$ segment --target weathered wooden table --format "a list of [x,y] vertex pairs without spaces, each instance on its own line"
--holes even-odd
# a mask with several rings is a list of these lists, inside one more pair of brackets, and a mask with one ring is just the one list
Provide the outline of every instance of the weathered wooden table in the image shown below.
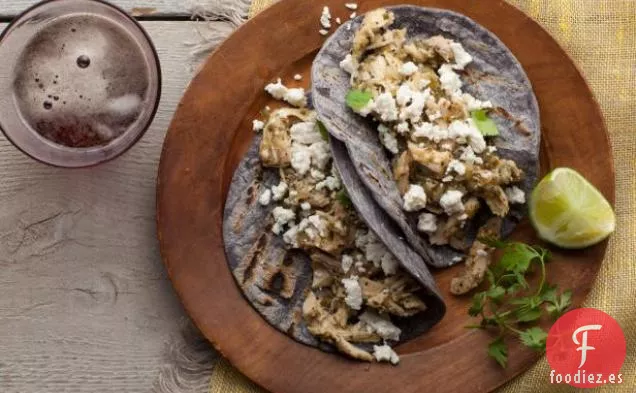
[[[144,14],[143,23],[158,49],[163,71],[163,92],[159,109],[153,124],[141,141],[119,159],[94,168],[77,170],[57,169],[35,162],[20,152],[0,133],[0,393],[114,392],[149,392],[162,364],[162,353],[166,343],[177,331],[184,313],[171,287],[160,258],[155,231],[155,179],[163,139],[181,95],[192,77],[191,49],[183,43],[199,40],[195,22],[188,21],[187,0],[114,0],[116,4],[137,15]],[[1,29],[13,16],[33,4],[36,0],[1,0],[0,8]]]

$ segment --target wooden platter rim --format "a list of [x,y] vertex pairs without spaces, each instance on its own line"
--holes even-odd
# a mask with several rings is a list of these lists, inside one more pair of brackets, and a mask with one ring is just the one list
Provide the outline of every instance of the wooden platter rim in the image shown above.
[[[194,79],[184,97],[173,120],[163,148],[157,184],[157,225],[162,257],[174,286],[186,309],[206,337],[214,344],[215,348],[246,375],[265,388],[273,389],[278,393],[298,391],[322,391],[327,386],[337,391],[343,387],[337,382],[322,381],[318,390],[301,389],[300,384],[290,388],[286,382],[299,379],[283,374],[267,373],[267,368],[246,358],[245,354],[255,352],[263,349],[261,344],[255,344],[252,350],[247,351],[239,346],[245,343],[245,337],[235,342],[226,341],[219,337],[224,335],[220,330],[224,324],[213,320],[203,308],[203,304],[193,291],[197,289],[202,292],[208,289],[194,288],[187,283],[197,280],[192,279],[193,272],[184,272],[183,265],[188,258],[179,260],[183,255],[174,249],[177,241],[171,233],[171,227],[182,220],[175,219],[174,206],[175,202],[169,189],[173,186],[199,184],[185,181],[196,169],[189,166],[177,165],[183,163],[196,163],[183,158],[184,152],[178,150],[184,146],[180,139],[196,137],[189,131],[184,131],[183,122],[196,121],[197,116],[203,116],[200,108],[192,109],[197,89],[195,84],[210,78],[219,56],[224,53],[228,46],[236,45],[239,37],[257,29],[256,26],[268,24],[278,16],[287,14],[290,9],[302,7],[311,10],[323,5],[312,5],[309,0],[297,1],[285,0],[273,6],[239,28],[226,42],[216,49],[200,72]],[[239,294],[239,299],[248,310],[242,310],[249,315],[250,320],[260,325],[256,330],[265,337],[282,343],[280,348],[290,346],[299,352],[299,359],[316,359],[318,365],[330,364],[329,368],[348,371],[354,370],[353,375],[360,371],[365,375],[371,368],[374,372],[382,372],[388,378],[400,378],[400,374],[410,368],[430,371],[430,367],[415,367],[412,362],[423,354],[435,355],[447,348],[471,341],[471,337],[478,335],[477,332],[462,335],[435,347],[419,352],[402,355],[402,365],[396,368],[356,363],[336,356],[325,354],[292,341],[276,331],[257,315]],[[614,176],[614,165],[611,156],[609,137],[600,109],[580,70],[569,58],[564,50],[533,20],[511,5],[498,0],[489,0],[487,7],[508,7],[507,12],[515,11],[516,17],[538,29],[558,47],[561,56],[574,65],[579,82],[577,86],[581,89],[581,82],[588,97],[582,98],[593,107],[592,117],[601,122],[599,134],[604,134],[604,147],[609,154],[609,171],[604,174],[612,180],[601,189],[613,204],[615,199]],[[511,368],[505,371],[487,368],[487,372],[499,372],[501,376],[493,383],[478,388],[487,391],[498,387],[523,371],[537,360],[537,356],[529,356],[522,359],[512,359]],[[594,254],[598,256],[593,275],[597,273],[607,246],[607,241],[594,248]],[[222,256],[222,241],[217,238],[214,243],[203,246],[195,244],[195,247],[221,248]],[[263,356],[270,362],[279,358],[278,354],[266,351]],[[399,2],[375,0],[367,3],[399,4]],[[413,2],[423,5],[436,2],[436,0],[422,0]],[[216,215],[220,210],[222,218],[222,200],[220,206],[212,210]],[[223,146],[229,147],[233,142],[226,137]],[[583,298],[592,286],[588,281],[590,285],[583,289]],[[374,384],[377,388],[368,391],[388,391]],[[224,265],[226,260],[216,260],[215,264]],[[219,158],[227,158],[227,152],[221,152]],[[212,227],[218,226],[217,232],[221,223],[210,223]],[[226,162],[218,161],[224,169]],[[468,391],[474,391],[475,386],[470,386]],[[324,2],[337,4],[336,0]],[[223,174],[213,179],[223,179]],[[183,157],[174,159],[178,154]],[[199,183],[205,179],[196,179]],[[314,12],[306,12],[312,16]],[[266,349],[272,345],[265,345]]]

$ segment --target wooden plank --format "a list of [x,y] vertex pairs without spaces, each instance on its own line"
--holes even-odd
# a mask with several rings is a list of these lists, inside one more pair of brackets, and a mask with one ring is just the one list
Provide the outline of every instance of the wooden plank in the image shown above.
[[[188,5],[188,1],[178,0],[109,0],[114,4],[122,8],[136,16],[152,16],[156,17],[169,16],[189,16]],[[5,18],[14,16],[40,1],[38,0],[3,0],[0,9],[0,16]]]
[[163,139],[174,111],[192,75],[189,59],[190,49],[181,43],[199,38],[192,22],[144,22],[158,49],[163,68],[163,92],[161,105],[154,123],[141,141],[123,156],[114,161],[91,169],[69,170],[52,168],[31,160],[13,147],[0,132],[0,265],[0,393],[80,392],[95,393],[148,392],[157,376],[165,343],[175,333],[184,314],[168,280],[159,254],[155,228],[155,177]]

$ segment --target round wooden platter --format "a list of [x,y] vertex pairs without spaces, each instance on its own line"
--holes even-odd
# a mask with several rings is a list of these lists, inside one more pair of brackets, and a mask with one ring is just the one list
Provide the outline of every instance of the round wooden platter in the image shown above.
[[[179,107],[165,141],[158,178],[158,233],[163,258],[175,288],[189,314],[203,333],[226,358],[249,378],[274,393],[311,392],[417,392],[433,388],[437,393],[488,392],[500,386],[532,365],[539,357],[510,339],[509,366],[504,370],[486,356],[486,346],[493,337],[487,332],[469,330],[464,327],[473,321],[466,315],[470,297],[453,297],[448,293],[449,281],[461,267],[435,272],[440,287],[445,294],[448,310],[444,320],[424,336],[396,347],[401,359],[399,366],[360,363],[297,343],[268,325],[243,298],[226,264],[221,229],[224,203],[233,172],[252,139],[251,122],[265,105],[275,105],[263,91],[263,86],[281,76],[287,85],[308,87],[311,61],[324,40],[318,20],[323,6],[329,6],[333,16],[346,20],[351,11],[344,7],[344,1],[283,0],[245,24],[218,48],[192,82]],[[542,121],[542,173],[556,166],[569,166],[581,172],[613,203],[614,197],[614,175],[609,140],[599,107],[580,72],[559,45],[540,26],[514,7],[497,0],[470,2],[463,0],[416,0],[417,5],[451,9],[469,16],[496,34],[512,51],[523,65],[532,83],[540,104]],[[605,243],[579,252],[566,252],[555,249],[549,269],[549,281],[573,289],[575,305],[581,305],[592,286],[607,249]],[[519,226],[512,237],[531,243],[538,243],[532,228],[526,223]],[[366,0],[360,3],[359,13],[383,6],[401,4],[399,0]],[[305,77],[297,83],[292,77],[297,72]]]

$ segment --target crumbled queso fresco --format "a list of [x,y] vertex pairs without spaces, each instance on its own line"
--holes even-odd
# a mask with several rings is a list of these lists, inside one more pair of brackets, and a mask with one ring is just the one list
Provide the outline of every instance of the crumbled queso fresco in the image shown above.
[[323,28],[326,29],[330,29],[331,27],[331,14],[329,9],[326,5],[323,9],[320,19],[320,23]]
[[411,184],[407,192],[404,196],[404,209],[410,212],[414,211],[418,211],[422,209],[426,206],[427,198],[426,194],[423,188],[419,185]]
[[261,131],[264,127],[264,122],[263,122],[259,120],[255,119],[254,121],[253,119],[253,130],[256,132]]
[[503,217],[508,215],[511,204],[524,204],[526,198],[519,186],[525,175],[514,161],[499,157],[491,138],[484,135],[473,118],[478,115],[485,117],[494,106],[490,101],[479,99],[463,91],[462,71],[474,61],[472,55],[459,43],[442,36],[407,38],[406,29],[391,29],[395,16],[384,8],[367,13],[354,38],[351,52],[341,60],[340,68],[351,75],[351,94],[358,94],[369,99],[351,107],[357,114],[377,120],[379,141],[392,159],[394,179],[403,198],[403,209],[418,216],[417,230],[435,246],[450,246],[468,255],[465,274],[452,282],[451,291],[457,294],[465,293],[477,286],[483,277],[489,259],[480,254],[480,265],[475,267],[476,249],[482,249],[491,255],[493,250],[476,241],[471,249],[466,243],[465,223],[473,219],[480,210],[488,210],[493,217],[482,230],[496,236]]
[[[320,27],[321,27],[318,31],[321,35],[325,36],[329,35],[329,32],[332,26],[332,19],[339,25],[343,23],[341,18],[337,16],[334,20],[332,17],[331,11],[328,6],[324,6],[321,14],[319,19]],[[349,10],[354,11],[349,16],[349,19],[353,19],[358,15],[355,11],[359,8],[357,3],[345,3],[344,6]],[[351,24],[346,24],[347,31],[351,29]]]
[[275,98],[279,100],[283,100],[295,107],[305,107],[307,104],[307,100],[304,89],[300,88],[287,88],[282,82],[280,78],[279,78],[276,83],[271,83],[266,86],[265,90]]
[[374,346],[374,356],[378,362],[390,362],[395,365],[399,363],[399,357],[391,347],[387,345],[380,346]]
[[[260,190],[258,203],[271,210],[272,232],[281,237],[288,247],[305,251],[310,257],[314,274],[312,288],[303,305],[303,317],[309,332],[321,340],[332,344],[340,351],[354,358],[366,361],[383,361],[398,364],[399,358],[389,345],[400,340],[401,330],[391,320],[395,317],[410,317],[425,310],[426,306],[419,296],[420,287],[401,267],[394,256],[360,218],[349,200],[333,162],[329,145],[320,132],[314,112],[304,108],[286,107],[269,112],[264,125],[259,154],[263,167],[277,170],[280,175],[280,183]],[[279,81],[266,89],[273,97],[284,100],[287,92]],[[374,344],[374,351],[369,352],[354,344],[359,343]]]

